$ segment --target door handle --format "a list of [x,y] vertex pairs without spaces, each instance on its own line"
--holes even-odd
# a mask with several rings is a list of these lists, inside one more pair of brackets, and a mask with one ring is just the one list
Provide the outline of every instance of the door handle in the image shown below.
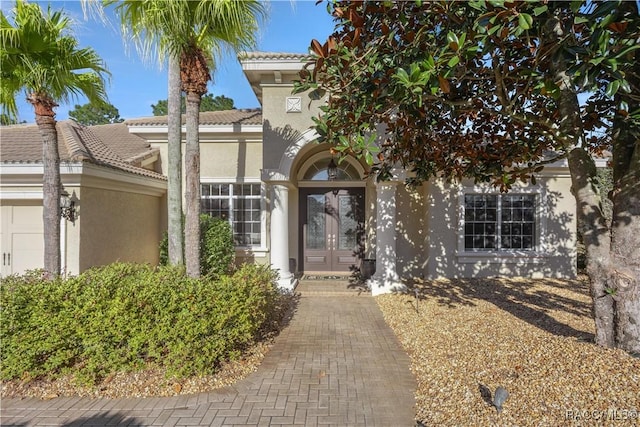
[[7,253],[8,263],[6,264],[10,266],[11,264],[11,254],[9,253]]
[[3,266],[6,265],[6,253],[3,253]]

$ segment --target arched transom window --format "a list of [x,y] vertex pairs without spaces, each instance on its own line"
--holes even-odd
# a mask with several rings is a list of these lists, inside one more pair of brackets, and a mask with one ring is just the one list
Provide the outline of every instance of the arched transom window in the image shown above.
[[[302,178],[303,180],[314,181],[326,181],[330,180],[329,175],[329,166],[332,159],[330,158],[320,158],[307,167]],[[344,159],[341,163],[334,159],[335,171],[335,176],[333,180],[342,181],[361,180],[361,175],[354,165]]]

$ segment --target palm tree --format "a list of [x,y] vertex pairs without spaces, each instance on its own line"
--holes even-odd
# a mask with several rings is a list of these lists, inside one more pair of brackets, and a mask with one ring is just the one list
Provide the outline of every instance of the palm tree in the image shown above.
[[185,203],[185,254],[187,274],[192,277],[200,276],[199,254],[200,250],[200,231],[199,226],[200,204],[199,108],[202,96],[207,93],[207,85],[215,68],[214,58],[225,48],[237,51],[255,47],[259,20],[266,14],[263,4],[255,0],[238,1],[234,0],[210,0],[165,2],[156,0],[139,1],[126,0],[117,3],[116,10],[133,35],[143,35],[148,48],[154,43],[159,52],[179,59],[181,88],[186,94]]
[[43,210],[44,232],[44,268],[47,279],[60,275],[61,264],[60,245],[60,198],[61,186],[55,112],[58,102],[68,102],[82,94],[92,102],[106,102],[105,77],[109,74],[103,62],[92,48],[79,49],[77,40],[70,34],[70,20],[61,12],[52,12],[50,8],[44,13],[39,5],[17,0],[13,13],[14,26],[0,10],[0,60],[2,67],[0,78],[0,101],[4,112],[12,117],[17,116],[16,96],[24,89],[27,101],[34,107],[36,121],[43,140]]
[[[170,23],[172,10],[166,7],[166,0],[121,1],[115,0],[82,0],[83,6],[105,20],[103,7],[116,5],[116,11],[120,17],[122,30],[124,35],[130,35],[137,48],[144,60],[157,60],[162,64],[168,56],[168,99],[167,103],[168,115],[168,163],[167,167],[168,183],[167,199],[168,219],[168,260],[170,265],[184,265],[184,253],[182,215],[182,145],[181,118],[181,98],[179,56],[168,52],[164,38],[165,21]],[[124,37],[125,42],[130,38]]]

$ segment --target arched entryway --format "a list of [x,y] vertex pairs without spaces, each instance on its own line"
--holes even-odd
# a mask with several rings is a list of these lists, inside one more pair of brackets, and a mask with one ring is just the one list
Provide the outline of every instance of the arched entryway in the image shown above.
[[309,157],[300,167],[297,178],[299,191],[299,250],[300,270],[306,273],[346,273],[358,268],[364,252],[365,216],[365,196],[364,169],[355,159],[348,157],[339,162],[328,152],[324,151]]

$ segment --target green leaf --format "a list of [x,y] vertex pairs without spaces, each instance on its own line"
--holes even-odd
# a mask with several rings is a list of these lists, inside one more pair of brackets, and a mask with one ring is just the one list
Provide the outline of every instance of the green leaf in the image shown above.
[[540,15],[548,10],[548,6],[547,5],[543,5],[543,6],[538,7],[534,9],[534,14],[535,16],[539,16]]
[[467,35],[466,33],[462,33],[459,39],[459,44],[460,46],[464,45],[464,44],[466,40],[466,35]]
[[518,26],[524,30],[527,30],[531,28],[533,23],[533,19],[531,15],[525,13],[521,13],[518,17]]
[[458,56],[453,56],[448,62],[448,66],[450,67],[454,67],[459,63],[460,59]]
[[618,91],[620,87],[620,82],[619,80],[615,80],[610,82],[607,86],[606,91],[606,95],[610,97],[613,97]]
[[470,2],[469,0],[469,5],[473,8],[477,10],[485,10],[486,8],[486,4],[485,0],[471,0]]
[[491,35],[495,34],[496,32],[502,28],[502,26],[496,25],[495,25],[488,30],[488,34]]
[[364,156],[365,158],[366,163],[370,166],[373,165],[373,155],[369,152],[367,151]]
[[459,40],[456,34],[450,31],[447,35],[447,39],[448,45],[452,50],[457,51],[459,48]]
[[619,80],[620,84],[620,89],[627,93],[631,93],[631,88],[629,82],[626,80]]

